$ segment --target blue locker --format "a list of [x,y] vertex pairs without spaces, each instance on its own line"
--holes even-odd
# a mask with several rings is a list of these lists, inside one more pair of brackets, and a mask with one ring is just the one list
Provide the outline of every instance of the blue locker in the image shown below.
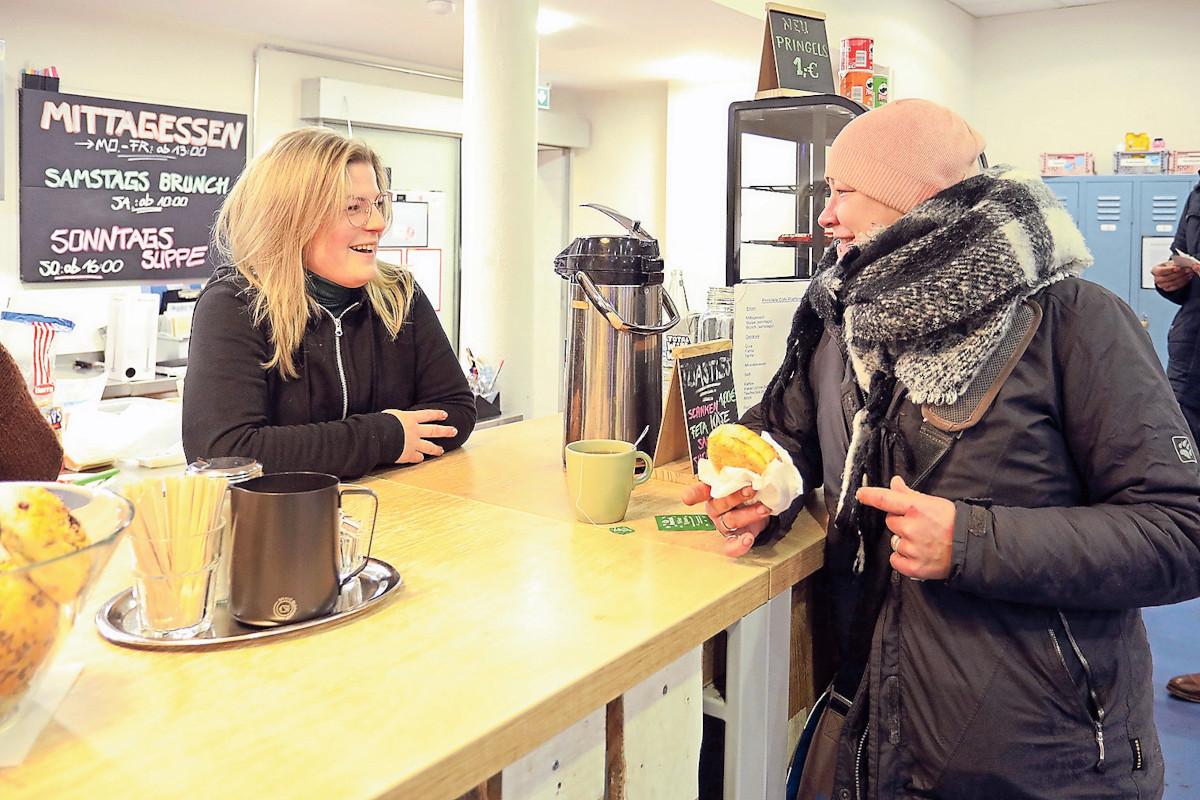
[[1078,223],[1096,263],[1083,274],[1085,278],[1103,285],[1131,306],[1150,335],[1160,359],[1166,364],[1166,336],[1178,307],[1158,295],[1147,271],[1143,273],[1143,240],[1148,237],[1173,237],[1188,194],[1197,181],[1196,176],[1113,176],[1051,177],[1044,179]]
[[1085,180],[1082,186],[1083,206],[1082,211],[1083,223],[1081,230],[1096,262],[1083,274],[1085,278],[1101,284],[1132,306],[1132,274],[1130,257],[1133,238],[1133,184],[1128,178],[1115,175],[1113,179]]
[[1079,197],[1080,191],[1080,186],[1078,181],[1074,179],[1052,179],[1046,181],[1052,192],[1062,200],[1063,204],[1077,226],[1081,226]]
[[1134,287],[1136,299],[1135,310],[1150,334],[1160,359],[1165,366],[1167,358],[1166,341],[1169,328],[1179,307],[1157,294],[1146,265],[1142,263],[1143,239],[1149,237],[1172,238],[1194,181],[1191,176],[1139,177],[1136,182],[1136,214],[1134,252],[1134,272],[1137,282]]

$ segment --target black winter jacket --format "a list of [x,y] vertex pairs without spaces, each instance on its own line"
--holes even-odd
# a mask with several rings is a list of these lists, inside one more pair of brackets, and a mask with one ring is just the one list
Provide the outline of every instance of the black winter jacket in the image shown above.
[[253,326],[245,283],[235,272],[216,275],[201,295],[194,314],[183,406],[183,442],[188,461],[201,457],[250,456],[262,462],[265,472],[315,471],[356,478],[377,467],[392,465],[404,450],[404,428],[398,419],[382,410],[443,409],[449,414],[444,424],[457,427],[457,437],[436,440],[448,451],[461,445],[473,430],[476,414],[474,398],[428,298],[417,288],[408,318],[393,341],[365,299],[346,309],[337,320],[324,308],[309,323],[297,360],[299,379],[285,380],[276,369],[262,368],[272,352],[265,325]]
[[[1139,607],[1182,601],[1200,595],[1200,484],[1195,447],[1148,339],[1128,307],[1101,287],[1081,279],[1067,279],[1033,296],[1044,313],[1040,325],[988,413],[955,443],[920,490],[956,501],[952,570],[947,581],[914,582],[895,574],[876,624],[864,688],[870,700],[852,707],[839,748],[837,797],[854,798],[861,771],[876,798],[1154,798],[1163,792],[1163,762],[1153,719],[1150,653]],[[834,514],[856,395],[848,365],[828,331],[811,362],[809,376],[816,398],[822,464],[800,466],[824,475],[826,506]],[[857,592],[852,575],[826,575],[835,626],[844,636]],[[914,442],[923,417],[901,389],[891,415],[906,440]],[[800,504],[781,519],[789,527]],[[759,412],[751,410],[745,421],[755,426]]]
[[[1188,285],[1172,292],[1158,291],[1161,295],[1181,306],[1174,319],[1168,334],[1168,376],[1194,437],[1200,438],[1200,280],[1194,276]],[[1200,184],[1196,185],[1189,196],[1172,244],[1173,249],[1200,258]]]

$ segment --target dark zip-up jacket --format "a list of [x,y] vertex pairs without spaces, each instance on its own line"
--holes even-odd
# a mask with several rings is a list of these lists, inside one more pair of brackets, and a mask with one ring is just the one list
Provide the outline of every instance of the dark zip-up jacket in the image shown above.
[[277,369],[264,370],[271,353],[266,323],[254,326],[244,281],[234,273],[226,272],[215,275],[198,300],[194,315],[183,406],[183,442],[187,457],[250,456],[262,462],[265,472],[316,471],[351,478],[394,463],[404,451],[404,428],[398,419],[382,410],[444,409],[449,415],[443,424],[458,428],[455,438],[435,440],[448,451],[461,445],[473,430],[476,414],[473,396],[428,298],[417,287],[408,317],[394,341],[364,298],[335,317],[322,307],[310,321],[297,356],[298,379],[284,379]]
[[[1171,292],[1158,290],[1161,295],[1181,306],[1174,319],[1168,333],[1168,377],[1194,436],[1200,436],[1200,340],[1200,280],[1193,276],[1187,285]],[[1200,259],[1200,183],[1189,195],[1172,244],[1172,248]]]
[[[1033,296],[1043,313],[1039,327],[988,413],[954,444],[920,490],[956,501],[952,568],[948,580],[917,582],[895,574],[877,621],[864,688],[870,699],[853,705],[840,743],[835,798],[1042,798],[1155,798],[1163,792],[1163,763],[1152,712],[1151,658],[1139,607],[1177,602],[1200,595],[1200,483],[1194,444],[1147,336],[1127,306],[1101,287],[1083,280],[1068,278]],[[854,377],[828,331],[810,364],[809,379],[815,392],[822,464],[800,466],[824,477],[826,506],[834,514],[855,403]],[[833,620],[843,637],[856,595],[851,575],[827,575]],[[923,417],[901,389],[891,413],[906,441],[914,442]],[[780,522],[789,527],[799,503]],[[759,413],[752,409],[746,422],[757,425]]]

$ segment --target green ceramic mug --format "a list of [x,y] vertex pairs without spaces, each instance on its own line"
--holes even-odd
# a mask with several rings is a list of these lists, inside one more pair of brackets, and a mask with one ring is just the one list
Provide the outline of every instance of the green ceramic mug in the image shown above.
[[[649,455],[634,448],[630,443],[612,439],[589,439],[568,444],[565,449],[565,457],[569,497],[578,520],[595,524],[608,524],[624,519],[633,487],[649,480],[654,464]],[[642,474],[635,475],[635,466],[638,461],[644,462],[646,468]]]

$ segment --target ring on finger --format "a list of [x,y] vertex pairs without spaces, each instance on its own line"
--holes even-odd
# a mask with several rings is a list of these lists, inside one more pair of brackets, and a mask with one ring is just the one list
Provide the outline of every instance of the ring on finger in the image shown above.
[[890,541],[891,547],[894,551],[898,551],[899,546],[901,542],[901,537],[897,534],[892,534]]
[[718,516],[719,527],[723,535],[727,537],[732,537],[737,535],[737,529],[730,526],[726,520],[725,517],[728,512],[725,512]]

